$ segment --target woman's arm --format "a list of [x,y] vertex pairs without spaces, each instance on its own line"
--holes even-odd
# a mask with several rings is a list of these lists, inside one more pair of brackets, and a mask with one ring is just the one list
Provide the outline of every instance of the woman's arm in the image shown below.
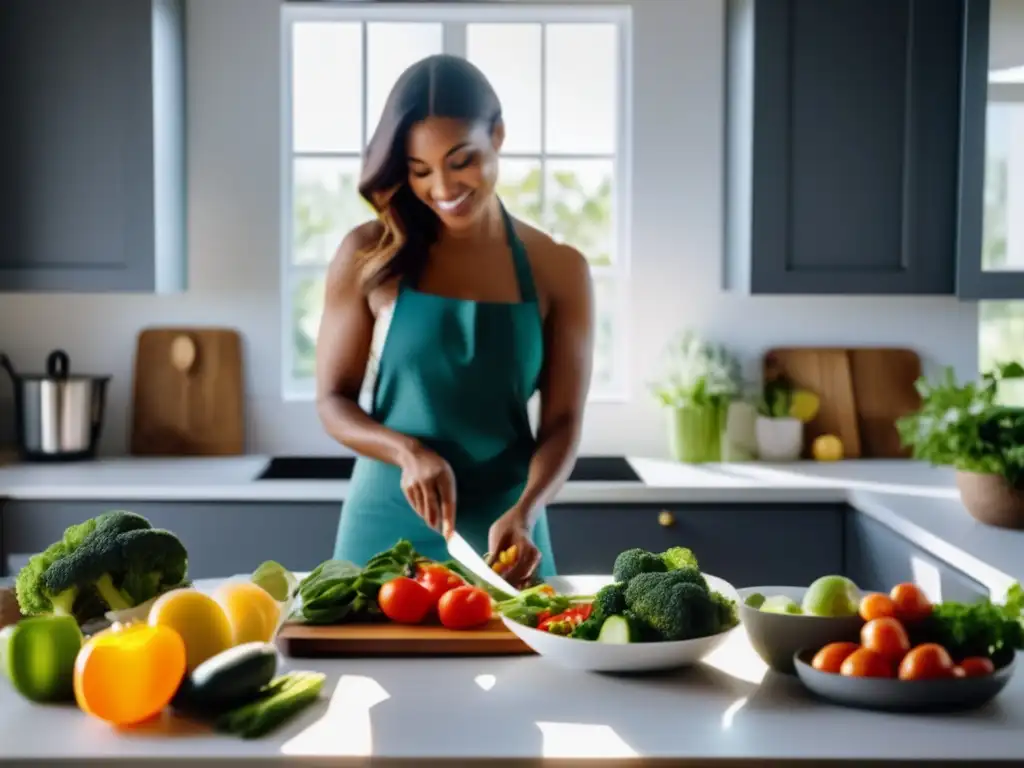
[[593,362],[593,288],[588,263],[579,252],[569,246],[555,246],[550,263],[552,267],[548,289],[550,304],[545,323],[545,363],[540,384],[541,408],[536,447],[529,469],[527,482],[517,506],[527,524],[532,525],[535,512],[551,500],[571,473],[581,432],[584,409],[590,385]]
[[409,505],[433,528],[440,526],[446,535],[453,529],[456,511],[456,483],[451,467],[439,455],[422,445],[418,440],[385,427],[371,418],[358,404],[373,336],[374,318],[359,282],[357,255],[361,249],[376,241],[374,230],[376,222],[354,229],[342,242],[328,269],[323,313],[317,339],[316,366],[317,410],[326,431],[337,441],[359,454],[398,466],[402,469],[401,486]]
[[327,271],[324,308],[317,338],[316,355],[316,385],[318,413],[327,433],[341,444],[360,454],[398,466],[419,447],[417,441],[387,428],[374,421],[357,403],[368,361],[374,326],[374,319],[367,300],[360,286],[356,257],[360,250],[375,241],[370,225],[361,226],[348,234],[341,243]]

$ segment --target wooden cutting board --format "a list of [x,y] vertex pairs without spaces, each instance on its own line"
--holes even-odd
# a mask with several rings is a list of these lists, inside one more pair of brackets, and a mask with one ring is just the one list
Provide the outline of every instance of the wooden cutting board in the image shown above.
[[795,347],[770,349],[764,356],[764,377],[767,382],[783,376],[795,386],[815,392],[822,402],[817,417],[805,426],[805,457],[810,457],[810,449],[814,439],[823,434],[835,434],[843,441],[845,458],[907,458],[910,452],[901,446],[895,423],[897,419],[920,408],[921,400],[914,386],[922,371],[921,360],[915,351],[902,348],[832,348]]
[[244,452],[245,422],[242,340],[235,330],[220,328],[182,328],[148,328],[139,334],[134,366],[131,454],[143,456],[214,456],[239,455]]
[[439,625],[406,625],[380,623],[329,625],[287,624],[278,632],[277,641],[285,655],[296,657],[387,656],[427,656],[448,655],[455,656],[532,654],[532,650],[504,626],[500,619],[495,619],[480,629],[456,631],[447,629]]

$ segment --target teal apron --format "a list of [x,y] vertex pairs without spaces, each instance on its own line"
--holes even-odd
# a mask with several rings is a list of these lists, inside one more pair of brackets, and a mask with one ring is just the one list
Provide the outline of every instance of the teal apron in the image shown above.
[[[525,247],[503,207],[506,236],[513,257],[521,301],[517,303],[481,302],[449,298],[417,291],[411,281],[401,281],[387,336],[381,351],[370,414],[377,422],[396,431],[416,438],[451,464],[456,480],[456,530],[481,554],[487,552],[489,527],[518,501],[525,485],[535,445],[526,404],[537,389],[544,353],[542,323],[534,282]],[[404,538],[411,542],[419,553],[436,560],[449,559],[444,538],[417,515],[401,492],[399,467],[365,457],[358,457],[343,505],[333,557],[360,564]],[[556,574],[545,510],[540,510],[531,537],[542,556],[536,575],[546,579]]]

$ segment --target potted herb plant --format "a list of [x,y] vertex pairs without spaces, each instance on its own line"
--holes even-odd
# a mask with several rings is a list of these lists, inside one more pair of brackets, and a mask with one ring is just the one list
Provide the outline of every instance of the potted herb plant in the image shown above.
[[758,458],[762,460],[783,462],[799,460],[804,447],[804,424],[812,420],[817,414],[820,402],[816,394],[794,387],[784,376],[765,383],[755,428]]
[[998,366],[993,370],[985,373],[978,382],[959,383],[950,367],[933,382],[922,376],[915,385],[923,401],[919,410],[898,420],[896,426],[903,444],[911,448],[913,457],[930,463],[954,468],[962,502],[970,514],[981,522],[998,527],[1024,528],[1024,408],[1005,406],[998,401],[1001,382],[1024,379],[1024,366],[1016,362]]
[[681,334],[667,350],[667,366],[661,381],[652,387],[656,398],[667,409],[670,453],[678,461],[692,463],[721,461],[722,455],[722,436],[730,403],[739,395],[742,385],[739,362],[724,346],[708,343],[691,330]]

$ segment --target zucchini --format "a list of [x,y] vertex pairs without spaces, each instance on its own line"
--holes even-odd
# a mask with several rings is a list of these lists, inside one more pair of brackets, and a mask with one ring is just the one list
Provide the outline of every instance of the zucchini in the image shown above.
[[608,644],[627,644],[640,642],[640,635],[637,628],[631,620],[621,615],[614,615],[607,618],[602,624],[596,642]]
[[172,701],[172,706],[176,709],[188,712],[220,712],[252,701],[266,684],[273,679],[277,671],[277,649],[273,644],[262,642],[249,642],[228,649],[199,664],[191,674],[186,676]]

